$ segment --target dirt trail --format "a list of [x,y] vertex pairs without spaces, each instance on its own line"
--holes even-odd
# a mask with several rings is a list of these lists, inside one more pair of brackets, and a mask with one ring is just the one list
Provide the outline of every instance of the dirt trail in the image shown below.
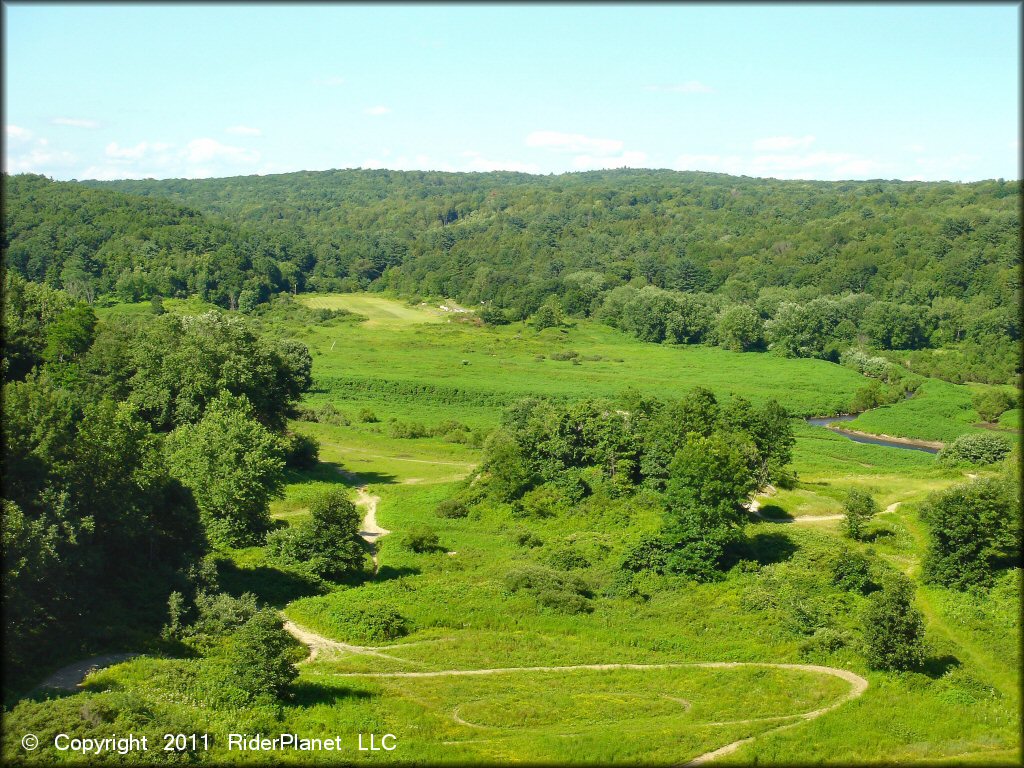
[[84,681],[92,672],[123,662],[140,655],[136,653],[117,653],[98,656],[76,662],[59,669],[44,680],[38,687],[42,690],[46,688],[73,691],[78,690]]
[[814,516],[803,516],[791,518],[774,518],[765,516],[760,512],[761,504],[760,500],[754,498],[746,506],[747,510],[753,515],[764,521],[781,524],[811,523],[816,522],[836,520],[841,520],[846,516],[843,514],[820,515]]
[[289,620],[284,620],[284,629],[290,634],[310,649],[310,655],[303,663],[313,661],[323,651],[338,651],[355,654],[372,656],[408,664],[415,664],[419,663],[392,656],[382,652],[377,648],[352,645],[329,639],[297,625]]
[[[329,673],[331,677],[344,678],[422,678],[468,676],[484,676],[513,673],[564,672],[580,670],[642,670],[696,668],[721,669],[744,667],[757,667],[803,671],[833,676],[850,683],[850,689],[846,694],[828,705],[809,712],[750,720],[726,721],[710,725],[720,725],[781,720],[790,721],[755,736],[736,741],[696,757],[684,765],[702,764],[731,753],[760,736],[780,731],[821,716],[862,695],[868,688],[868,681],[856,674],[847,670],[818,665],[757,662],[667,662],[650,664],[618,663],[489,668],[460,670],[348,673]],[[286,629],[311,648],[310,660],[314,659],[318,649],[328,647],[351,652],[383,657],[395,661],[412,662],[381,653],[378,649],[348,645],[325,638],[286,622]],[[463,725],[476,728],[481,727],[460,719],[457,706],[453,713],[453,719]]]
[[374,569],[374,574],[378,572],[377,540],[392,532],[379,526],[376,519],[376,510],[381,497],[369,494],[366,484],[361,482],[360,478],[353,473],[339,469],[339,473],[351,482],[356,484],[357,499],[354,503],[365,510],[362,526],[358,534],[370,545]]

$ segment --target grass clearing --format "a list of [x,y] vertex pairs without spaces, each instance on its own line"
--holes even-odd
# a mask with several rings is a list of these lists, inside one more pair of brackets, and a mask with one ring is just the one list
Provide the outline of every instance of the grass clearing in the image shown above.
[[[234,594],[251,588],[298,624],[339,643],[368,644],[350,622],[355,608],[393,606],[407,623],[407,633],[373,644],[384,656],[334,649],[303,665],[292,699],[277,713],[226,714],[205,709],[172,683],[172,671],[189,661],[141,659],[98,673],[83,698],[100,706],[126,694],[163,721],[225,733],[247,728],[312,736],[353,734],[349,759],[407,763],[582,762],[678,763],[741,738],[756,737],[720,763],[1019,762],[1019,571],[1010,571],[987,594],[967,595],[918,584],[917,601],[926,617],[930,651],[923,671],[899,674],[870,672],[859,650],[860,615],[867,598],[837,589],[830,576],[833,560],[851,549],[917,578],[927,535],[917,510],[929,493],[966,480],[963,470],[942,468],[929,453],[854,443],[823,428],[796,423],[795,485],[761,501],[789,518],[837,514],[849,488],[865,488],[886,511],[870,522],[864,543],[843,539],[838,521],[784,525],[754,519],[748,527],[745,563],[709,585],[649,574],[634,579],[632,594],[616,589],[616,579],[625,550],[659,525],[658,499],[641,493],[545,518],[519,517],[509,505],[482,505],[463,518],[441,518],[434,511],[481,459],[480,449],[438,437],[394,438],[388,419],[434,426],[450,419],[484,431],[499,422],[501,404],[530,393],[560,397],[613,396],[629,386],[664,399],[704,385],[723,397],[738,393],[759,404],[774,396],[798,415],[843,411],[864,377],[829,363],[715,349],[645,344],[591,322],[537,333],[523,325],[480,329],[373,295],[306,297],[368,316],[367,322],[301,328],[313,352],[317,387],[307,404],[333,403],[350,424],[292,422],[289,427],[319,439],[321,464],[314,470],[289,474],[284,496],[272,506],[273,517],[291,524],[304,518],[314,492],[340,483],[352,487],[351,472],[380,500],[376,520],[394,533],[379,540],[379,577],[332,588],[323,595],[267,561],[261,547],[222,553],[221,583]],[[943,440],[971,429],[970,388],[928,380],[914,399],[866,414],[849,426],[894,435]],[[842,699],[850,686],[830,676],[770,668],[522,671],[463,677],[368,677],[380,673],[606,664],[687,664],[697,662],[818,664],[851,671],[871,682],[865,694],[819,717],[784,730],[758,718],[792,716]],[[586,612],[568,613],[506,586],[510,570],[549,566],[566,549],[580,554],[586,564],[571,569],[590,589]],[[402,533],[423,524],[437,531],[442,551],[415,553],[403,547]],[[357,753],[354,733],[395,733],[400,747],[393,753]],[[245,755],[245,762],[298,762],[299,756]],[[576,350],[580,366],[550,355]],[[357,419],[362,408],[374,411],[377,423]],[[56,717],[59,701],[35,718]],[[240,758],[215,749],[210,760]]]

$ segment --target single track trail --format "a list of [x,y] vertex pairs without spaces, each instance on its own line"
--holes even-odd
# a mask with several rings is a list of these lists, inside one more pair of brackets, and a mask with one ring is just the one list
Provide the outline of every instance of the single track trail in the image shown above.
[[[646,664],[628,663],[610,663],[544,666],[504,667],[470,669],[426,670],[390,672],[359,672],[323,673],[334,678],[426,678],[482,676],[523,673],[560,673],[576,671],[617,670],[653,670],[695,668],[722,669],[753,667],[801,671],[833,676],[846,681],[851,686],[846,694],[828,705],[812,711],[787,715],[712,723],[708,725],[719,726],[760,722],[784,721],[779,725],[755,736],[742,739],[697,756],[684,765],[701,764],[733,752],[755,739],[817,718],[862,695],[870,685],[866,679],[848,670],[818,665],[759,662],[668,662]],[[377,647],[353,646],[326,638],[288,621],[284,626],[291,634],[309,647],[311,654],[307,662],[316,658],[319,652],[326,649],[380,657],[405,663],[419,663],[382,653]],[[452,718],[463,726],[480,727],[460,719],[457,707]],[[388,646],[389,651],[402,646]]]
[[380,501],[380,497],[369,493],[366,486],[356,474],[343,470],[339,470],[340,474],[356,485],[356,491],[357,497],[354,503],[365,510],[362,525],[358,535],[370,546],[375,575],[378,570],[377,544],[378,539],[392,532],[383,528],[377,523],[376,516],[377,506]]

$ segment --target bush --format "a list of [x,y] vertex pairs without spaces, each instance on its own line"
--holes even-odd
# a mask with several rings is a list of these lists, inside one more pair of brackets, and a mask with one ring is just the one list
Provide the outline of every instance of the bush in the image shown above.
[[292,658],[297,655],[294,651],[300,645],[283,628],[281,620],[276,612],[270,609],[261,609],[231,636],[223,652],[223,661],[232,686],[240,690],[251,701],[267,698],[277,699],[283,695],[289,684],[299,675]]
[[[206,652],[220,644],[222,638],[241,627],[257,613],[258,609],[256,598],[252,593],[244,593],[237,599],[226,593],[218,593],[198,592],[195,599],[197,618],[190,626],[181,630],[181,635],[185,642],[202,653]],[[181,618],[179,614],[177,621],[180,627]]]
[[370,408],[361,408],[358,413],[358,420],[363,423],[377,423],[379,420],[375,413]]
[[1016,406],[1017,398],[1009,392],[999,389],[988,389],[974,394],[972,398],[972,404],[982,420],[991,423],[997,421],[1000,415],[1006,411]]
[[832,580],[834,584],[845,591],[866,594],[877,589],[877,584],[872,580],[870,560],[865,556],[858,552],[846,550],[839,553],[832,566]]
[[589,600],[581,595],[569,591],[549,590],[542,590],[536,593],[537,604],[559,613],[571,615],[593,612],[593,608]]
[[271,560],[323,579],[339,580],[362,570],[365,560],[365,553],[358,533],[361,521],[358,511],[348,499],[343,489],[337,488],[325,492],[314,498],[310,506],[310,518],[287,528],[276,530],[267,537],[267,552]]
[[344,413],[340,411],[330,402],[325,402],[316,412],[317,418],[315,419],[321,423],[325,423],[337,426],[347,426],[351,423],[348,417]]
[[954,487],[931,497],[921,511],[922,519],[929,525],[929,544],[922,570],[927,581],[962,590],[975,585],[986,586],[992,583],[995,572],[1001,563],[1010,564],[1012,555],[1018,562],[1021,543],[1020,494],[1014,483],[1008,480],[982,479]]
[[849,490],[844,501],[845,518],[843,522],[846,535],[855,540],[861,540],[864,535],[864,527],[879,511],[879,506],[872,496],[864,490],[854,488]]
[[580,577],[541,566],[530,565],[515,569],[506,573],[505,582],[506,590],[510,593],[525,591],[533,594],[538,604],[555,611],[573,614],[591,611],[589,599],[592,595],[590,588]]
[[411,528],[403,537],[403,546],[409,550],[418,553],[426,553],[440,550],[439,538],[437,533],[431,528],[426,526],[418,525]]
[[418,422],[409,422],[393,421],[389,427],[389,435],[394,438],[403,439],[415,439],[427,437],[429,433],[425,425]]
[[469,509],[465,501],[457,497],[453,497],[442,501],[435,507],[435,514],[439,517],[453,519],[464,518],[468,516]]
[[913,605],[913,586],[909,579],[900,574],[886,584],[881,591],[872,595],[864,620],[865,657],[870,667],[874,669],[899,671],[918,668],[924,661],[924,623],[922,615]]
[[939,460],[942,464],[949,465],[967,464],[974,465],[984,465],[996,463],[1006,457],[1011,452],[1011,446],[1008,440],[999,435],[993,434],[969,433],[960,436],[944,448],[939,455]]
[[582,553],[570,546],[564,546],[549,552],[546,560],[552,566],[564,570],[570,570],[589,567],[591,564],[590,560]]
[[518,546],[528,548],[534,548],[543,546],[543,540],[530,530],[526,529],[518,529],[512,532],[512,539]]
[[311,469],[317,465],[319,458],[319,442],[313,437],[297,433],[293,433],[286,436],[284,440],[284,454],[286,466],[299,469]]
[[537,518],[554,516],[566,512],[568,507],[565,495],[560,489],[550,484],[545,484],[529,491],[515,504],[515,513],[519,516]]
[[360,643],[378,643],[390,641],[409,633],[409,623],[391,604],[372,601],[356,605],[334,605],[320,600],[310,603],[301,602],[296,605],[299,621],[303,618],[300,614],[308,607],[310,611],[310,626],[319,625],[320,630],[338,637],[347,642]]

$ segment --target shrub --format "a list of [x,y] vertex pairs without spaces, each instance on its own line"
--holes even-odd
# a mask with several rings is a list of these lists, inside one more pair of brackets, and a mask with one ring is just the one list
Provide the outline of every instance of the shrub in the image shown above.
[[558,488],[550,484],[545,484],[527,492],[515,505],[515,513],[520,516],[537,518],[554,516],[566,512],[568,507],[564,493]]
[[564,546],[550,552],[546,559],[549,564],[556,568],[567,570],[590,567],[591,561],[582,553],[570,546]]
[[965,464],[980,465],[993,464],[1005,458],[1011,450],[1011,446],[1008,440],[999,435],[993,434],[969,433],[960,436],[944,448],[939,455],[939,460],[942,464],[949,465]]
[[389,433],[391,437],[402,439],[415,439],[427,437],[429,433],[425,425],[418,422],[409,422],[393,421],[389,427]]
[[832,566],[832,580],[834,584],[845,591],[867,594],[877,588],[877,584],[872,580],[870,560],[859,552],[846,550],[839,553]]
[[542,590],[536,593],[537,603],[543,607],[561,613],[571,615],[592,612],[593,608],[589,600],[581,595],[572,592],[559,590]]
[[391,605],[387,603],[371,601],[357,605],[335,605],[319,601],[318,602],[298,605],[300,612],[308,605],[313,615],[311,624],[319,624],[326,631],[348,642],[361,643],[379,643],[393,640],[408,633],[409,627],[407,620]]
[[319,459],[319,442],[313,437],[297,433],[293,433],[286,436],[284,440],[284,454],[286,466],[301,469],[309,469],[315,467]]
[[559,351],[551,354],[551,360],[562,361],[574,360],[579,357],[579,353],[573,350],[567,350],[563,351]]
[[512,532],[512,539],[518,546],[528,548],[534,548],[543,546],[543,540],[530,530],[526,529],[518,529]]
[[505,581],[506,590],[511,593],[526,591],[532,594],[540,606],[559,612],[573,614],[591,611],[589,599],[593,595],[588,585],[580,577],[541,566],[530,565],[514,569],[506,574]]
[[195,599],[197,619],[187,628],[182,633],[186,641],[201,651],[216,645],[220,638],[224,637],[241,626],[256,614],[258,609],[255,594],[245,593],[236,599],[227,593],[217,593],[199,592]]
[[1002,389],[988,389],[983,391],[975,393],[972,398],[972,404],[982,420],[990,423],[998,420],[999,416],[1007,410],[1015,407],[1017,398],[1012,394]]
[[872,595],[864,620],[865,655],[869,666],[874,669],[889,670],[910,670],[920,666],[924,659],[924,623],[922,615],[913,605],[913,586],[909,579],[900,574],[887,583],[881,591]]
[[314,422],[314,423],[319,421],[319,415],[317,410],[306,404],[298,404],[293,409],[294,419],[301,421]]
[[844,530],[849,537],[856,540],[861,540],[864,535],[864,528],[871,518],[879,512],[878,504],[870,494],[863,490],[854,488],[849,490],[844,501]]
[[468,507],[465,501],[457,497],[453,497],[442,501],[435,508],[435,514],[439,517],[453,519],[468,517]]
[[310,506],[310,518],[287,528],[276,530],[267,537],[267,551],[270,558],[281,565],[289,566],[322,579],[338,580],[362,570],[366,557],[358,534],[360,523],[359,513],[340,487],[325,492],[314,498]]
[[363,423],[377,423],[379,420],[375,413],[370,408],[361,408],[358,413],[358,420]]
[[337,426],[347,426],[351,423],[348,417],[344,413],[340,411],[330,402],[326,402],[317,410],[317,421]]
[[954,487],[931,497],[921,511],[922,519],[929,525],[929,544],[923,567],[925,580],[961,590],[974,585],[989,585],[1000,562],[1009,560],[1010,553],[1019,553],[1021,542],[1020,498],[1014,483],[1007,480],[983,479]]
[[441,549],[438,535],[432,528],[426,526],[418,525],[411,528],[403,537],[403,546],[407,549],[417,553],[426,553],[436,551]]
[[263,698],[280,698],[289,685],[298,675],[293,659],[298,643],[283,628],[281,620],[276,612],[270,609],[262,609],[256,613],[231,636],[223,652],[223,660],[233,686],[242,691],[251,702]]

